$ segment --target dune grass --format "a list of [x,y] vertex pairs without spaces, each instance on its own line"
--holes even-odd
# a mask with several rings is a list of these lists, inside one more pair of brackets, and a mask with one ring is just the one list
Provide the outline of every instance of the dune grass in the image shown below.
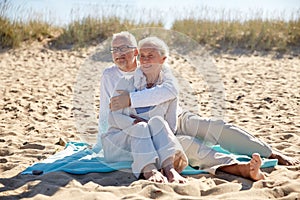
[[21,43],[26,42],[30,42],[36,40],[41,41],[45,38],[49,38],[53,37],[53,33],[54,33],[56,28],[48,23],[42,21],[37,18],[36,19],[32,19],[27,22],[23,22],[20,20],[11,20],[6,17],[6,13],[10,4],[5,1],[1,1],[0,4],[0,48],[12,48],[19,47]]
[[71,23],[65,28],[62,28],[62,34],[61,34],[51,42],[53,47],[66,47],[70,46],[75,47],[81,47],[99,43],[99,42],[108,38],[114,33],[119,32],[124,30],[128,30],[136,28],[156,26],[154,27],[163,27],[163,24],[161,22],[155,23],[141,23],[137,24],[133,21],[127,19],[123,20],[117,17],[108,17],[96,18],[88,17],[81,20],[78,20]]
[[55,28],[44,22],[43,22],[36,20],[29,21],[28,23],[16,22],[12,22],[5,18],[1,18],[0,16],[0,47],[5,48],[14,48],[19,47],[21,43],[26,42],[31,42],[37,40],[37,41],[41,41],[46,38],[54,38],[53,33],[55,32]]
[[252,50],[265,51],[273,50],[283,52],[288,50],[288,49],[300,47],[300,20],[285,22],[281,20],[268,20],[254,19],[243,22],[235,21],[208,21],[189,19],[176,21],[173,25],[172,29],[186,34],[201,44],[209,46],[213,48],[221,48],[226,50],[237,48]]
[[[284,52],[294,49],[300,48],[300,13],[298,10],[292,20],[286,21],[281,19],[265,20],[258,18],[246,20],[242,22],[236,19],[226,19],[226,17],[220,20],[210,20],[206,18],[201,19],[191,16],[183,18],[174,22],[171,29],[185,34],[189,36],[201,44],[216,49],[229,50],[239,48],[254,51],[267,51],[271,50],[275,51]],[[44,41],[47,39],[49,46],[60,48],[64,48],[81,47],[97,43],[109,37],[116,32],[144,27],[164,27],[162,20],[152,19],[154,13],[148,13],[149,20],[146,22],[142,20],[138,21],[132,19],[121,19],[118,15],[112,16],[88,17],[78,20],[73,21],[65,27],[57,27],[38,19],[31,19],[26,22],[15,20],[12,21],[5,17],[5,12],[9,5],[4,3],[0,3],[0,48],[14,48],[19,47],[23,42]],[[144,16],[146,11],[141,11]]]

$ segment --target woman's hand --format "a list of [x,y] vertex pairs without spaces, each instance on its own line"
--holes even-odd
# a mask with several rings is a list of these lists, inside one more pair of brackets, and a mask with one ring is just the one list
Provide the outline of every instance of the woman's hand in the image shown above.
[[129,93],[128,91],[121,90],[117,90],[117,91],[120,95],[112,97],[110,100],[110,109],[113,111],[119,110],[130,106],[131,104]]

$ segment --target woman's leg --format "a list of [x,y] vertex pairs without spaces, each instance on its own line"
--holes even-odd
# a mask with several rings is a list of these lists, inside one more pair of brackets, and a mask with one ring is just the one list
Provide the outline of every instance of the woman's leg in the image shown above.
[[268,157],[271,155],[272,151],[269,145],[247,132],[241,129],[230,124],[225,123],[223,120],[218,120],[206,119],[192,113],[188,112],[183,112],[179,118],[178,129],[177,133],[181,135],[187,135],[197,137],[202,140],[206,143],[214,145],[219,143],[221,147],[233,153],[246,155],[250,156],[255,152],[259,153],[262,157]]
[[256,180],[264,179],[264,175],[260,170],[260,168],[262,161],[259,154],[253,154],[250,162],[246,163],[242,163],[236,160],[232,154],[226,154],[218,152],[211,148],[205,145],[201,140],[188,136],[177,136],[188,157],[191,166],[198,167],[210,173],[215,174],[217,170],[223,171],[229,173],[251,179]]
[[184,112],[179,116],[178,123],[178,128],[177,135],[187,135],[200,138],[205,142],[212,144],[219,144],[225,149],[233,153],[246,155],[250,156],[254,153],[259,153],[262,157],[274,159],[278,159],[278,163],[284,165],[293,165],[300,164],[299,160],[284,155],[278,151],[271,148],[268,144],[242,129],[233,125],[227,123],[222,120],[216,120],[206,119],[192,113],[188,112]]
[[177,137],[183,148],[188,158],[189,164],[194,167],[199,167],[199,168],[208,172],[212,174],[215,174],[216,170],[220,167],[224,166],[233,165],[238,163],[240,162],[236,160],[234,155],[230,154],[226,154],[218,152],[210,147],[206,146],[202,141],[197,138],[196,138],[189,136],[185,136],[179,135]]
[[262,162],[261,158],[259,154],[254,153],[252,156],[252,159],[247,163],[241,163],[227,166],[221,167],[218,170],[229,173],[235,175],[242,176],[240,177],[248,178],[254,181],[265,179],[265,177],[263,173],[260,169]]

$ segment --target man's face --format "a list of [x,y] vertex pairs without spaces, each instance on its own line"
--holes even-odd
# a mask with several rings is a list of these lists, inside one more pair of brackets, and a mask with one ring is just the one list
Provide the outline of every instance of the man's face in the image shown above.
[[163,64],[166,58],[165,56],[160,55],[158,49],[151,45],[145,45],[147,46],[142,46],[140,49],[140,58],[141,70],[146,74],[151,74],[155,73],[156,74],[160,72],[162,64]]
[[136,57],[138,53],[137,48],[133,46],[127,38],[121,37],[116,37],[112,43],[112,57],[115,64],[123,71],[131,71],[135,70],[136,66]]

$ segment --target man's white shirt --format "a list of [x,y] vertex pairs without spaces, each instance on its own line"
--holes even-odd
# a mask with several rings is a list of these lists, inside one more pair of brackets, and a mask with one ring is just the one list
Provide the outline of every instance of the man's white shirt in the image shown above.
[[[94,148],[96,152],[102,148],[101,141],[101,134],[107,132],[108,128],[108,123],[109,107],[110,99],[114,93],[116,86],[120,80],[124,77],[130,78],[134,75],[135,71],[129,72],[125,72],[120,70],[118,66],[114,65],[109,67],[104,70],[101,78],[100,87],[100,105],[99,116],[98,131],[97,142]],[[163,84],[157,86],[152,88],[140,91],[130,93],[131,104],[131,108],[144,107],[156,105],[177,97],[178,95],[178,89],[176,80],[173,75],[170,69],[167,67],[163,69],[165,74]]]

